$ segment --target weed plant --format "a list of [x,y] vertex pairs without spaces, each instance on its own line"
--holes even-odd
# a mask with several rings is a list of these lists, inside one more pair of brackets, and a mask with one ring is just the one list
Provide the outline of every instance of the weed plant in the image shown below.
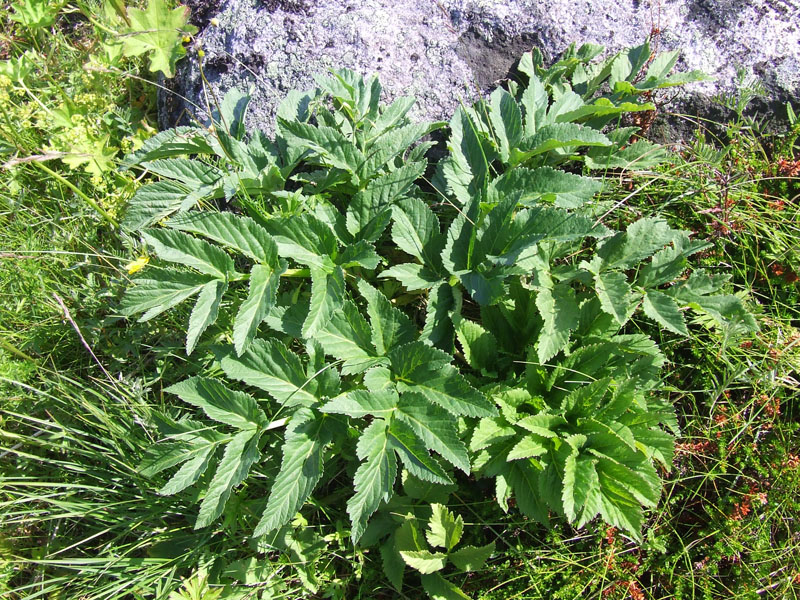
[[[314,120],[283,110],[284,142],[274,151],[263,136],[246,136],[230,106],[219,106],[216,143],[201,127],[193,131],[201,163],[228,173],[187,190],[152,154],[171,134],[146,142],[154,89],[140,82],[151,66],[169,73],[181,55],[180,38],[191,33],[183,11],[170,12],[161,4],[143,6],[136,19],[164,19],[167,37],[121,49],[114,35],[138,26],[115,11],[87,3],[59,5],[29,1],[4,14],[2,125],[6,166],[2,178],[0,406],[0,593],[10,598],[418,598],[427,593],[436,598],[796,598],[800,579],[798,418],[796,402],[800,364],[797,264],[797,127],[770,135],[744,116],[745,92],[722,141],[703,132],[674,154],[625,137],[614,118],[595,127],[611,144],[589,131],[551,134],[558,144],[539,154],[523,123],[517,138],[511,102],[521,102],[534,75],[550,94],[563,79],[583,97],[568,121],[586,126],[591,86],[579,87],[595,50],[582,47],[548,69],[531,53],[516,87],[459,112],[451,123],[450,157],[437,174],[416,165],[428,147],[411,144],[430,128],[398,120],[387,131],[409,128],[391,144],[402,151],[355,173],[340,139],[332,152],[328,126],[366,144],[374,89],[347,72],[323,81]],[[665,361],[659,394],[675,407],[676,453],[655,471],[664,484],[657,506],[641,512],[638,501],[622,522],[606,513],[578,528],[546,514],[546,527],[530,517],[536,495],[520,496],[519,479],[506,473],[512,493],[501,493],[473,442],[476,423],[516,427],[514,444],[544,443],[513,423],[461,415],[455,425],[482,477],[457,475],[447,462],[461,459],[458,444],[417,452],[419,464],[397,455],[405,469],[389,504],[381,504],[356,545],[352,541],[354,511],[345,508],[360,475],[358,440],[382,418],[340,414],[365,399],[358,360],[377,359],[372,370],[385,368],[378,353],[346,358],[330,339],[332,314],[353,303],[368,325],[395,323],[383,335],[409,336],[405,323],[451,356],[470,387],[495,400],[486,381],[531,377],[530,367],[498,374],[484,339],[495,333],[497,349],[512,356],[491,320],[497,277],[517,298],[511,274],[472,250],[466,264],[441,265],[402,236],[402,222],[418,220],[427,202],[446,233],[499,218],[494,191],[510,192],[516,184],[511,173],[526,173],[524,209],[588,215],[632,240],[636,220],[711,242],[692,256],[693,267],[733,275],[724,289],[736,311],[714,318],[707,300],[690,299],[680,321],[649,311],[626,314],[619,299],[598,297],[599,315],[625,320],[624,334],[652,337]],[[173,306],[141,324],[118,313],[132,313],[128,271],[158,282],[177,232],[190,237],[211,207],[233,208],[231,224],[248,215],[276,241],[276,254],[236,255],[231,267],[247,277],[221,288],[212,276],[202,284],[222,295],[217,318],[200,327],[193,306]],[[214,517],[198,528],[217,464],[180,492],[160,495],[178,467],[154,463],[171,444],[210,439],[226,445],[249,428],[190,391],[187,381],[225,381],[234,400],[254,393],[270,419],[247,413],[264,432],[257,462]],[[324,483],[282,516],[278,530],[253,537],[281,473],[283,431],[290,409],[321,411],[340,422],[336,446],[325,455]],[[346,393],[330,393],[322,405],[277,407],[278,388],[239,387],[232,372],[260,345],[286,342],[286,351],[310,362],[291,394],[333,389],[337,370]],[[302,256],[284,222],[336,219],[336,210],[344,217],[321,264],[307,251],[305,264],[280,264]],[[252,265],[284,270],[265,325],[244,310],[259,274]],[[203,209],[172,217],[173,230],[149,227],[146,247],[114,228],[125,219],[130,230],[155,225],[183,207],[191,193]],[[569,285],[582,301],[596,293],[599,279],[637,276],[629,269],[599,268]],[[389,214],[366,200],[399,172],[409,180]],[[564,345],[550,350],[538,337],[527,363],[563,360]],[[166,211],[147,205],[151,187],[183,194]],[[646,101],[621,82],[615,108],[648,109]],[[585,236],[572,251],[587,263],[609,238]],[[628,56],[632,77],[652,66],[642,51]],[[316,318],[287,318],[291,306],[316,303]],[[560,254],[555,289],[565,281],[572,253]],[[438,485],[411,473],[412,469],[456,482]],[[445,285],[463,296],[460,306],[446,304]],[[760,331],[747,334],[746,312],[755,313]],[[187,322],[198,331],[187,355]],[[668,80],[668,60],[650,72]],[[135,163],[149,167],[143,187]],[[374,277],[389,266],[396,277]],[[563,345],[579,336],[569,327]],[[122,151],[135,153],[119,168]],[[292,152],[300,142],[312,153]]]

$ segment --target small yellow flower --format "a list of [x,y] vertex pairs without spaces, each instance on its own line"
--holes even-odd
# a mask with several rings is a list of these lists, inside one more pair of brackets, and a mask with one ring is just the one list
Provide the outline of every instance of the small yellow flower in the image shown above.
[[190,36],[186,35],[184,35],[182,39],[183,43],[185,43],[187,44],[191,42],[191,40]]
[[205,56],[205,52],[201,49],[200,48],[197,52],[197,54],[199,58],[203,58]]
[[219,21],[217,18],[214,18],[210,19],[210,24],[214,27],[218,27],[219,25]]
[[126,267],[128,274],[134,274],[142,269],[147,265],[149,261],[149,257],[145,256],[141,256],[134,261],[128,264]]

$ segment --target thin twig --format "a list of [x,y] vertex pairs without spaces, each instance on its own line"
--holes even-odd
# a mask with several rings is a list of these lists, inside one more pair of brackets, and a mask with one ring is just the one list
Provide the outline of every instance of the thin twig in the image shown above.
[[84,337],[79,327],[72,317],[68,308],[60,297],[54,291],[53,296],[63,311],[65,318],[72,326],[76,332],[82,344],[90,354],[94,360],[112,384],[116,387],[116,382],[109,372],[105,368],[99,360]]

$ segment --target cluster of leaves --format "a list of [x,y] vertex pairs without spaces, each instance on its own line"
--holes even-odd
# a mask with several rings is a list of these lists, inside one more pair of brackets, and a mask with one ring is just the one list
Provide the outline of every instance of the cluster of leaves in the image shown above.
[[256,465],[273,472],[270,495],[253,535],[261,537],[288,524],[314,492],[346,473],[355,492],[347,502],[352,541],[379,542],[422,573],[430,593],[448,583],[435,574],[449,558],[461,570],[473,563],[453,548],[461,528],[443,507],[435,508],[428,542],[446,548],[447,554],[426,551],[412,525],[371,516],[397,502],[396,483],[401,472],[407,497],[427,504],[431,494],[409,494],[409,482],[449,491],[470,473],[495,479],[498,503],[507,511],[512,495],[522,513],[548,524],[554,514],[581,525],[597,516],[639,537],[644,508],[657,504],[661,484],[653,461],[669,468],[676,425],[673,409],[659,392],[664,359],[655,341],[632,326],[641,315],[676,335],[687,335],[686,310],[746,330],[756,325],[737,297],[722,293],[726,277],[689,269],[689,257],[707,246],[656,218],[638,220],[619,232],[604,226],[593,201],[601,183],[562,167],[616,168],[653,162],[661,151],[646,142],[629,143],[635,129],[613,127],[612,118],[649,107],[640,94],[687,79],[668,75],[677,55],[651,58],[646,45],[600,63],[590,62],[600,49],[584,46],[545,71],[535,53],[522,58],[527,83],[494,92],[489,100],[458,110],[450,125],[449,156],[438,164],[433,188],[422,183],[430,142],[414,143],[445,124],[414,124],[406,117],[414,99],[400,98],[383,107],[379,82],[344,70],[317,79],[317,90],[291,93],[280,108],[276,138],[244,131],[247,98],[232,91],[215,114],[213,128],[185,127],[158,134],[127,160],[128,168],[142,168],[165,178],[139,188],[125,221],[170,268],[149,265],[122,299],[121,312],[148,320],[195,296],[185,348],[213,358],[214,369],[168,389],[215,422],[162,418],[164,441],[151,447],[141,469],[151,477],[183,463],[160,490],[168,495],[198,484],[202,499],[195,527],[207,527],[222,515],[229,497]]

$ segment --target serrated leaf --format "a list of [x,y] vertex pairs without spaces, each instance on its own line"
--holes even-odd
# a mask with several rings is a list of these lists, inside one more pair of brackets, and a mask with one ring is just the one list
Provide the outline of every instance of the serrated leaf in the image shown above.
[[478,547],[472,546],[466,546],[448,555],[449,560],[460,570],[470,572],[482,569],[486,561],[495,551],[495,543],[492,542],[486,545]]
[[429,574],[443,569],[447,561],[447,555],[443,553],[432,553],[426,550],[418,550],[416,551],[400,551],[400,554],[407,565],[413,568],[423,574]]
[[680,335],[688,336],[689,334],[683,315],[674,299],[667,295],[656,290],[651,289],[646,291],[642,307],[645,314],[646,315],[667,329]]
[[298,512],[323,475],[323,451],[330,438],[325,428],[325,416],[316,416],[309,408],[296,410],[287,428],[283,446],[283,456],[280,470],[272,485],[267,505],[252,536],[257,537],[284,526]]
[[368,269],[376,269],[381,262],[381,258],[377,253],[373,245],[365,240],[360,240],[352,244],[347,245],[337,258],[337,263],[346,268],[357,265],[362,266]]
[[624,273],[617,272],[596,273],[594,280],[595,280],[596,292],[604,311],[613,316],[620,325],[624,325],[630,317],[632,307],[631,302],[631,288]]
[[120,314],[127,316],[144,312],[139,321],[144,322],[158,315],[200,292],[212,279],[208,276],[187,272],[157,269],[148,269],[146,275],[137,279],[135,286],[127,289],[120,303]]
[[610,140],[604,135],[596,130],[573,123],[559,123],[544,126],[538,129],[534,135],[521,141],[519,149],[512,149],[510,155],[510,161],[513,166],[526,161],[535,156],[555,150],[563,149],[568,150],[588,146],[607,146],[611,144]]
[[509,451],[506,460],[510,461],[540,456],[546,453],[550,449],[539,440],[532,436],[525,436]]
[[403,421],[394,419],[390,422],[389,433],[391,446],[397,453],[408,471],[415,476],[423,480],[435,483],[446,484],[452,483],[451,479],[436,460],[429,454],[425,444],[408,424]]
[[277,266],[278,262],[277,258],[278,250],[275,242],[266,230],[250,218],[227,212],[216,212],[203,211],[183,213],[175,216],[167,222],[167,226],[173,229],[198,234],[206,237],[235,250],[264,265]]
[[509,425],[502,419],[496,417],[481,419],[474,431],[470,443],[470,449],[474,452],[488,447],[496,443],[507,440],[517,435],[517,430],[513,427]]
[[420,578],[424,589],[431,600],[469,600],[469,596],[465,594],[456,586],[442,577],[439,573],[422,574]]
[[207,469],[214,454],[217,445],[211,445],[202,452],[184,463],[181,467],[158,492],[161,495],[173,495],[183,490],[197,482]]
[[571,208],[578,208],[592,199],[602,188],[602,182],[590,178],[554,169],[550,167],[541,167],[534,169],[520,167],[508,171],[492,182],[491,186],[503,195],[519,194],[518,202],[522,204],[534,205],[543,202],[552,202],[556,207]]
[[164,260],[194,268],[203,273],[208,274],[220,279],[224,279],[234,271],[233,260],[223,250],[204,241],[174,230],[162,229],[151,229],[141,233],[148,245],[152,246],[158,256]]
[[255,429],[248,429],[237,433],[226,446],[223,456],[218,465],[207,492],[201,503],[197,519],[194,528],[198,529],[208,526],[221,515],[234,487],[238,486],[246,477],[251,467],[261,456],[258,448],[259,432]]
[[519,142],[523,135],[521,111],[514,98],[504,88],[498,88],[490,95],[490,108],[489,117],[502,162],[507,162],[509,157],[509,149],[516,146]]
[[545,363],[567,347],[571,331],[579,327],[580,313],[574,292],[567,284],[557,284],[551,288],[545,287],[540,290],[536,298],[536,305],[543,319],[544,324],[537,342],[537,354],[540,362]]
[[203,410],[210,419],[227,424],[238,429],[256,429],[267,424],[266,416],[252,397],[242,392],[231,390],[217,380],[203,377],[196,376],[166,388],[165,391],[176,395],[186,402]]
[[191,455],[192,449],[184,442],[168,442],[164,441],[156,444],[147,449],[143,458],[137,469],[140,474],[146,477],[150,478],[167,469],[186,461]]
[[519,509],[522,513],[546,525],[550,522],[547,507],[540,495],[540,471],[529,462],[523,460],[510,463],[506,479],[514,491],[514,495]]
[[396,417],[411,427],[414,432],[425,444],[428,449],[436,452],[453,465],[468,474],[470,470],[470,465],[466,448],[458,434],[455,420],[446,410],[431,404],[423,397],[411,392],[405,392],[402,397],[397,408]]
[[674,451],[675,440],[674,436],[658,429],[653,429],[637,428],[635,432],[635,444],[637,448],[641,450],[650,458],[657,460],[668,472],[671,470]]
[[386,421],[376,420],[364,431],[357,445],[357,456],[364,461],[357,470],[353,481],[356,494],[347,502],[347,511],[352,521],[351,537],[354,543],[358,541],[365,531],[368,519],[377,509],[382,501],[389,501],[392,495],[397,472],[397,467],[395,453],[389,446]]
[[460,541],[464,525],[463,518],[459,515],[455,515],[440,503],[431,505],[432,515],[428,522],[428,527],[426,531],[426,539],[431,546],[445,548],[448,552]]
[[662,218],[644,218],[633,222],[627,228],[625,232],[620,232],[604,241],[596,254],[602,261],[602,268],[607,269],[618,268],[627,269],[637,266],[644,260],[676,239],[676,234]]
[[408,291],[427,289],[437,284],[441,283],[442,278],[422,265],[409,263],[395,265],[382,271],[379,276],[381,278],[393,278],[400,282]]
[[[144,141],[140,149],[127,155],[120,165],[122,171],[144,162],[162,158],[195,154],[213,154],[213,150],[208,143],[210,133],[202,128],[191,126],[179,126],[156,134]],[[158,182],[162,183],[174,183],[172,182]]]
[[312,284],[309,310],[302,328],[302,337],[311,338],[323,327],[327,324],[333,314],[341,305],[344,300],[345,292],[344,273],[341,267],[337,267],[331,274],[318,269],[311,269]]
[[566,420],[562,415],[542,414],[537,414],[526,417],[516,422],[516,425],[538,435],[548,438],[558,437],[555,431],[559,426],[568,424]]
[[417,341],[394,348],[389,354],[393,372],[398,382],[398,390],[418,393],[427,400],[441,406],[453,414],[469,416],[491,416],[496,414],[496,409],[482,394],[470,386],[467,382],[450,363],[451,357],[447,354]]
[[372,341],[379,355],[384,355],[393,347],[412,341],[416,333],[415,327],[409,318],[402,312],[393,306],[389,300],[381,293],[363,280],[358,280],[357,286],[360,293],[367,301],[367,313],[370,319],[370,325],[372,332]]
[[422,263],[435,272],[441,268],[441,252],[444,246],[444,239],[441,233],[439,221],[437,217],[425,203],[416,198],[408,198],[397,203],[392,210],[392,218],[394,223],[392,229],[392,239],[401,250],[419,259]]
[[302,264],[332,272],[334,267],[331,257],[336,254],[338,245],[333,231],[313,215],[305,213],[301,215],[289,218],[273,219],[266,221],[264,225],[277,244],[280,256],[287,259],[292,259]]
[[429,290],[425,321],[423,329],[420,336],[420,340],[429,342],[440,349],[444,348],[452,352],[455,334],[451,314],[460,309],[460,298],[448,282],[443,282]]
[[372,333],[366,321],[351,301],[345,301],[338,310],[333,314],[328,322],[315,336],[324,349],[326,353],[341,360],[359,362],[366,365],[376,354],[372,341]]
[[277,401],[288,406],[313,404],[317,402],[317,397],[313,392],[315,385],[307,380],[300,358],[279,341],[274,339],[267,340],[255,339],[245,353],[238,357],[231,352],[220,357],[220,364],[227,376],[266,391]]
[[220,303],[223,295],[227,287],[227,283],[220,280],[215,280],[205,284],[202,289],[194,306],[190,316],[186,342],[186,351],[187,355],[191,355],[199,338],[209,325],[213,324],[217,317]]
[[223,175],[220,170],[199,160],[194,160],[186,158],[164,158],[141,163],[142,167],[159,176],[171,178],[192,189],[197,189],[203,186],[213,185]]
[[[524,110],[524,125],[525,135],[529,137],[536,133],[537,129],[545,124],[545,119],[549,101],[549,97],[544,86],[539,78],[535,74],[533,69],[527,70],[529,77],[529,82],[524,91],[521,97],[521,104]],[[520,69],[523,70],[523,60],[531,55],[526,53],[520,63]]]
[[361,390],[352,390],[330,400],[319,409],[321,412],[328,413],[344,414],[354,418],[361,418],[369,415],[389,419],[397,409],[399,399],[397,393],[392,390],[373,391]]
[[379,550],[381,555],[383,571],[387,579],[396,590],[400,591],[402,588],[405,564],[399,553],[395,548],[395,534],[388,537],[381,545]]
[[387,131],[369,144],[367,160],[363,167],[361,175],[362,179],[371,178],[394,159],[406,151],[411,145],[422,137],[447,125],[439,122],[431,123],[410,123]]
[[455,329],[458,340],[462,348],[464,357],[471,367],[479,370],[484,369],[491,369],[496,365],[498,344],[494,336],[477,323],[464,319],[460,319]]
[[401,167],[371,180],[365,189],[357,193],[352,199],[347,207],[346,220],[348,231],[358,240],[375,241],[382,233],[391,218],[391,208],[394,202],[409,190],[415,181],[423,175],[425,168],[425,162],[407,163]]
[[478,132],[479,128],[473,121],[467,109],[462,106],[457,109],[450,123],[451,136],[448,144],[454,169],[452,174],[458,174],[456,178],[447,177],[452,190],[459,199],[465,202],[478,191],[484,189],[489,175],[489,163],[493,157],[488,154],[489,146],[483,142]]
[[137,231],[155,224],[171,214],[179,210],[189,191],[185,186],[173,181],[161,181],[140,186],[128,203],[122,223],[123,228],[129,231]]
[[366,160],[364,155],[351,140],[347,139],[342,133],[330,127],[324,126],[316,127],[306,123],[278,118],[279,127],[286,136],[295,139],[317,155],[326,164],[344,170],[353,175],[359,174]]
[[257,332],[259,326],[275,303],[276,297],[281,275],[285,270],[285,262],[283,267],[277,270],[267,266],[256,264],[251,268],[248,295],[240,306],[233,323],[233,338],[235,351],[240,356],[245,352],[252,342]]

